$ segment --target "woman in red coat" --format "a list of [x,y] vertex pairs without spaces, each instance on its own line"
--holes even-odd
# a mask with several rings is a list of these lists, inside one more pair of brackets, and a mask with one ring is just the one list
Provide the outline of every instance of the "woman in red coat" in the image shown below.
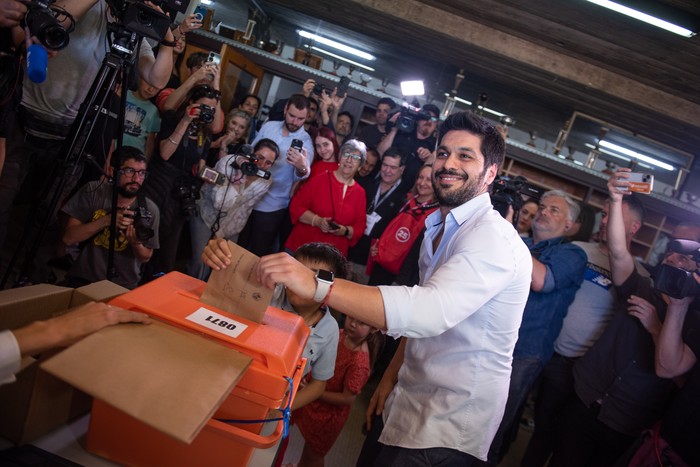
[[319,174],[306,182],[293,197],[290,204],[290,216],[294,227],[284,247],[293,253],[299,246],[311,242],[323,242],[335,245],[345,256],[350,247],[360,239],[366,227],[365,206],[366,202],[364,189],[353,179],[366,157],[366,148],[364,143],[353,139],[343,144],[340,150],[340,162],[336,171]]

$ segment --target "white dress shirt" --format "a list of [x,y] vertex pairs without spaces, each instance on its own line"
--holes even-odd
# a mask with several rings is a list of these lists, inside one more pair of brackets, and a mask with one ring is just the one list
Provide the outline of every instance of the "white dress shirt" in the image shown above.
[[14,375],[20,368],[21,356],[19,347],[14,335],[11,331],[8,330],[4,331],[0,331],[0,385],[16,381]]
[[512,356],[530,287],[532,264],[530,253],[515,229],[492,208],[489,195],[485,193],[452,210],[446,217],[444,232],[437,251],[433,252],[433,241],[442,229],[440,209],[426,219],[427,228],[420,255],[420,285],[415,287],[380,287],[385,307],[388,335],[409,337],[397,384],[387,401],[384,414],[385,426],[379,441],[385,444],[410,448],[446,447],[455,449],[485,460],[492,440],[502,418],[508,394]]

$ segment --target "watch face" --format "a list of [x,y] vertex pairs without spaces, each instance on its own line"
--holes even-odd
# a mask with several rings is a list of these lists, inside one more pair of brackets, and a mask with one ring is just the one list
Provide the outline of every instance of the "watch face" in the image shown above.
[[317,274],[316,277],[320,280],[324,281],[325,282],[331,282],[331,284],[334,280],[334,276],[332,272],[321,269],[319,269]]

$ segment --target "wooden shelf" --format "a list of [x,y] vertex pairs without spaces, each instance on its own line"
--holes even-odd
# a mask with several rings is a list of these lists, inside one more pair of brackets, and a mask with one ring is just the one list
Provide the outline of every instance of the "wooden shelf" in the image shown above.
[[[519,143],[508,141],[507,156],[502,168],[502,174],[512,177],[522,175],[532,184],[547,190],[557,189],[565,191],[577,200],[601,209],[607,197],[607,175],[571,163],[533,149]],[[632,241],[631,250],[633,255],[646,260],[661,235],[670,233],[674,226],[685,220],[700,215],[699,210],[693,206],[685,205],[677,200],[656,194],[641,196],[639,198],[645,208],[645,216],[644,223]]]

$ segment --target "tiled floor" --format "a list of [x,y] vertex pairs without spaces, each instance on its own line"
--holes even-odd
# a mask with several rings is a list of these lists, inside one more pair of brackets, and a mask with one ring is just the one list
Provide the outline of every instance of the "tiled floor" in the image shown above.
[[[363,391],[356,399],[349,418],[339,438],[325,459],[325,466],[330,467],[351,467],[355,465],[364,441],[364,436],[361,431],[364,423],[364,415],[375,386],[371,380]],[[517,467],[529,441],[532,432],[521,428],[515,441],[512,445],[508,454],[498,467]],[[299,460],[303,447],[303,440],[298,430],[293,428],[291,434],[290,443],[283,463],[295,463]]]

